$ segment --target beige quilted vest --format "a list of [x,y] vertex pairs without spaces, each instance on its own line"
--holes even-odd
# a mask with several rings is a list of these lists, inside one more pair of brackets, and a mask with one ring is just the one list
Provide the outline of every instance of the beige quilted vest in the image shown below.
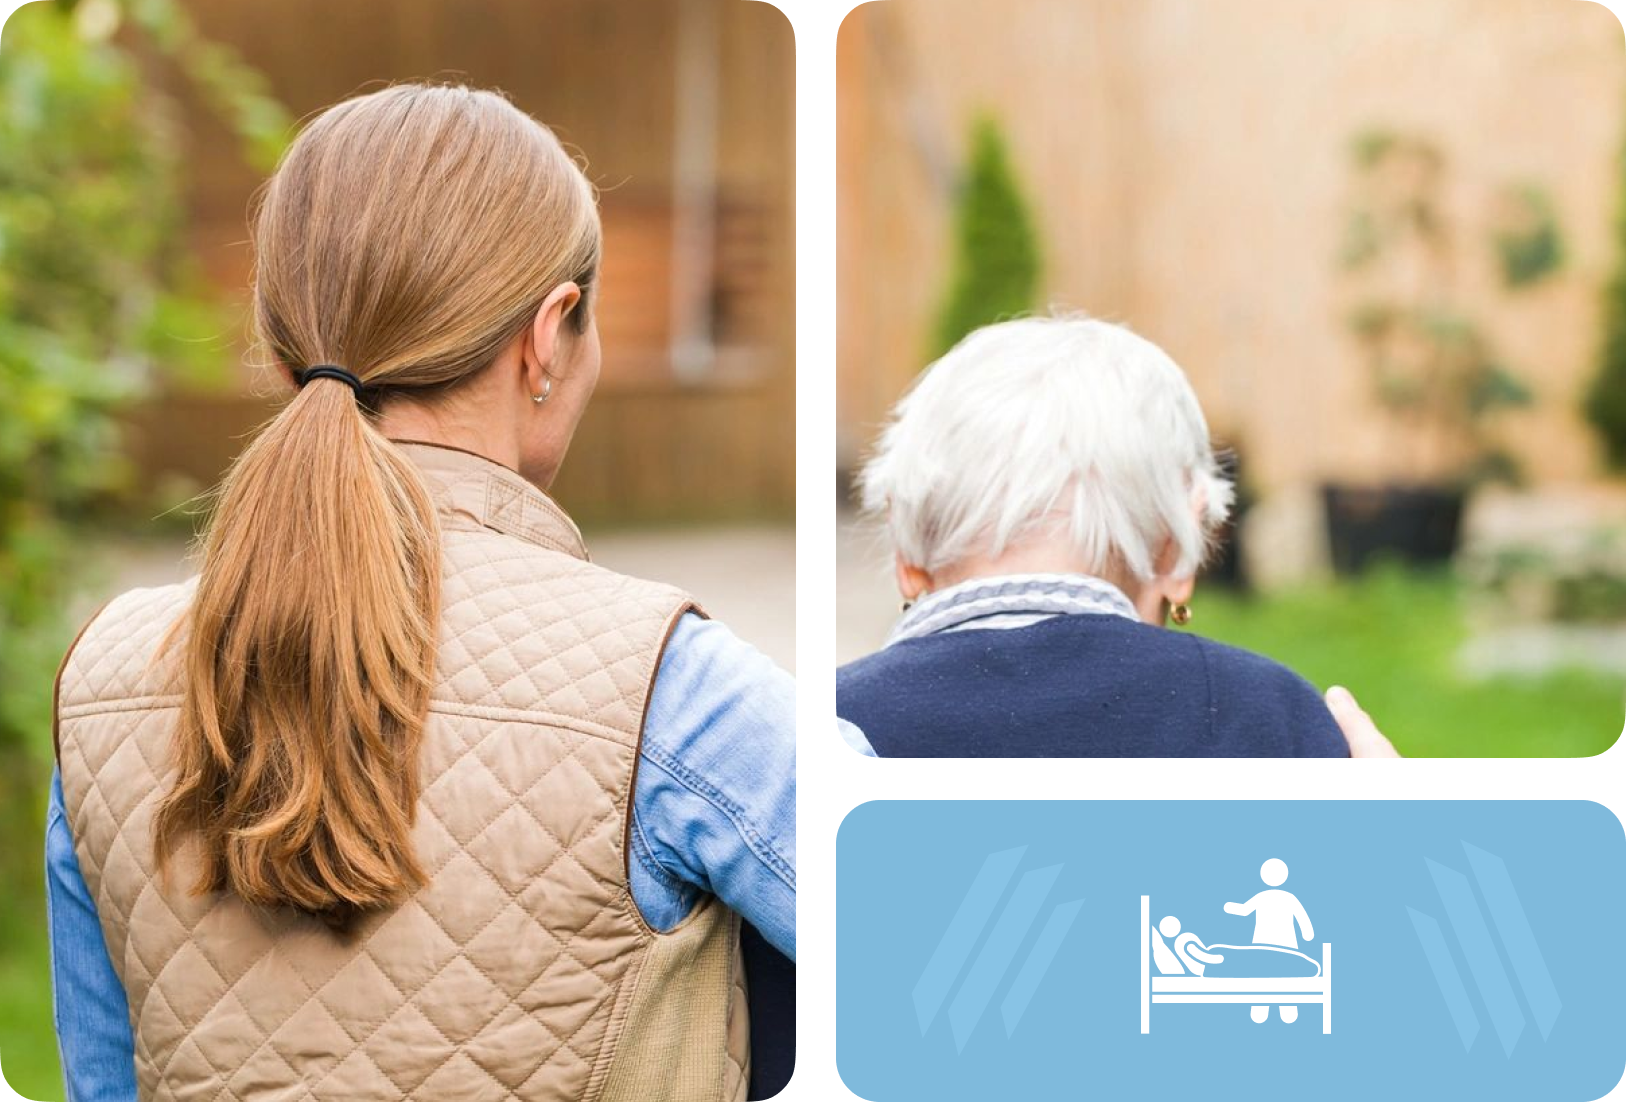
[[403,444],[430,481],[444,528],[444,596],[438,682],[425,735],[415,841],[431,882],[400,908],[368,917],[347,937],[291,911],[257,912],[230,895],[192,896],[184,851],[168,887],[154,878],[151,832],[156,801],[169,786],[168,742],[179,699],[155,654],[160,638],[188,605],[192,584],[134,591],[114,600],[88,627],[64,664],[58,699],[58,744],[68,819],[113,962],[128,994],[141,1098],[242,1100],[489,1099],[710,1102],[745,1098],[749,1051],[736,915],[710,899],[672,933],[648,929],[629,894],[626,833],[644,711],[661,649],[689,600],[678,591],[589,565],[577,529],[551,500],[508,470],[463,452]]

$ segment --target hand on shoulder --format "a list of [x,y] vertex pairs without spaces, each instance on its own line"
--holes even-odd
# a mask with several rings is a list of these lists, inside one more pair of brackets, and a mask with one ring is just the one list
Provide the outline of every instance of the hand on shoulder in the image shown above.
[[1351,757],[1397,758],[1401,756],[1390,741],[1380,732],[1371,717],[1363,710],[1349,690],[1341,686],[1332,686],[1325,695],[1326,703],[1349,744]]

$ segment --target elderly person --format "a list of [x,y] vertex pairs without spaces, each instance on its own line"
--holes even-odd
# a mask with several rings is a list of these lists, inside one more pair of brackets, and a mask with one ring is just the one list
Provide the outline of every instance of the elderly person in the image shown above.
[[865,509],[885,522],[904,608],[885,647],[838,672],[837,711],[882,756],[1338,756],[1392,753],[1347,692],[1334,689],[1326,702],[1304,679],[1270,659],[1164,626],[1190,622],[1197,573],[1231,505],[1233,488],[1218,470],[1202,411],[1183,372],[1161,349],[1123,327],[1077,316],[1015,320],[976,330],[932,366],[899,404],[860,480]]

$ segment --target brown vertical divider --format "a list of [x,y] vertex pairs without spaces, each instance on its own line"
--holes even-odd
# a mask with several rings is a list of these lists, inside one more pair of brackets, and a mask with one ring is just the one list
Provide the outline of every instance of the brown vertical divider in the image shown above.
[[831,1083],[831,892],[828,885],[831,836],[823,827],[836,794],[836,600],[836,205],[836,30],[860,0],[767,0],[789,19],[793,73],[793,129],[795,145],[795,322],[797,326],[797,379],[795,383],[795,428],[797,432],[797,658],[802,736],[802,1099],[840,1099]]

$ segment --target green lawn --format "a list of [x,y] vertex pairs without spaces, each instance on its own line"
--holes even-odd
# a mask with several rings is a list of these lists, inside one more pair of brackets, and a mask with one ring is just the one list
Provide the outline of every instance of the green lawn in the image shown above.
[[1567,670],[1538,678],[1470,681],[1456,670],[1456,655],[1465,635],[1460,591],[1449,579],[1380,571],[1362,580],[1252,598],[1199,588],[1192,627],[1211,637],[1268,655],[1295,669],[1323,690],[1335,683],[1348,687],[1403,754],[1415,756],[1589,756],[1607,749],[1620,734],[1626,702],[1626,680]]
[[[0,1064],[11,1087],[25,1098],[57,1101],[65,1097],[60,1077],[52,1019],[51,994],[42,887],[37,882],[24,885],[10,885],[0,903]],[[31,838],[7,839],[7,843],[42,853],[43,841],[37,832]]]

